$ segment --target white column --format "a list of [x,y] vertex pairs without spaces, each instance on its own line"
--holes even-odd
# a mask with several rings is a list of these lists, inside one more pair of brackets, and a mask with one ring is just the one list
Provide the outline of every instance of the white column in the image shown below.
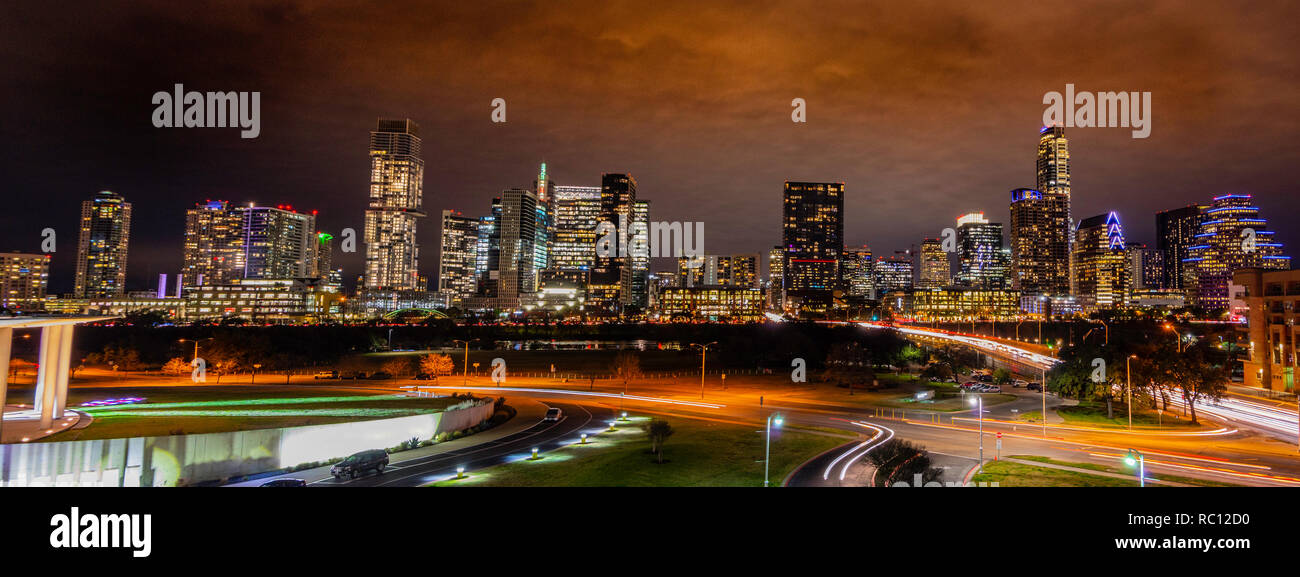
[[59,335],[61,327],[56,325],[42,327],[38,358],[39,366],[38,371],[35,404],[40,416],[40,426],[42,430],[49,429],[52,424],[56,384],[55,380]]
[[71,356],[71,350],[74,325],[61,325],[58,355],[58,362],[56,366],[57,387],[55,393],[54,413],[53,417],[57,419],[63,418],[66,405]]
[[[7,380],[9,374],[13,328],[0,328],[0,443],[3,443],[3,412],[7,399]],[[3,467],[3,456],[0,454],[0,467]],[[4,479],[0,477],[0,486],[3,486]]]

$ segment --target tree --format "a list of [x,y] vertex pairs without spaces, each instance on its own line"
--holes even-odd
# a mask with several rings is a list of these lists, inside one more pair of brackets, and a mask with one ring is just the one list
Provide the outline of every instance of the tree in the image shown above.
[[174,376],[179,376],[191,371],[191,365],[182,358],[178,357],[171,359],[164,364],[161,370],[166,374]]
[[1189,411],[1192,423],[1198,423],[1196,413],[1196,403],[1203,400],[1214,401],[1221,399],[1226,389],[1226,383],[1229,377],[1228,370],[1224,365],[1215,363],[1215,353],[1202,343],[1198,343],[1187,349],[1177,362],[1172,364],[1169,370],[1173,381],[1180,391]]
[[877,468],[872,478],[877,486],[890,486],[897,482],[911,482],[916,474],[921,475],[921,482],[926,483],[937,480],[942,474],[942,469],[931,467],[931,462],[922,446],[916,445],[900,439],[891,439],[866,454],[866,460]]
[[998,385],[1005,385],[1011,381],[1012,374],[1005,368],[997,368],[992,375],[993,382]]
[[624,385],[624,393],[626,394],[628,382],[632,379],[639,377],[642,374],[639,363],[639,357],[630,351],[622,351],[617,355],[611,368],[611,372],[618,378],[622,380]]
[[419,372],[436,377],[450,375],[454,370],[454,365],[453,361],[449,355],[437,354],[429,354],[422,356],[419,362]]
[[409,357],[402,357],[395,357],[388,360],[383,363],[383,371],[395,376],[400,376],[412,373],[412,359]]
[[893,363],[902,372],[908,369],[910,365],[921,360],[922,356],[921,350],[918,347],[908,344],[895,351]]
[[654,419],[649,422],[642,425],[642,428],[648,435],[652,445],[652,453],[656,455],[658,464],[663,464],[663,446],[667,439],[674,433],[674,429],[666,420],[658,419]]

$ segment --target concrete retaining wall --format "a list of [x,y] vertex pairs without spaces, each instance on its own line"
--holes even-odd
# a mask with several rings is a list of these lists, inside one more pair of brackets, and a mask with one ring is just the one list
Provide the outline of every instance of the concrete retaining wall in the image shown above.
[[477,405],[432,414],[324,425],[189,435],[0,445],[0,486],[176,486],[272,471],[307,463],[325,461],[364,450],[393,447],[410,438],[430,439],[438,434],[462,430],[478,425],[492,416],[495,407],[489,398]]

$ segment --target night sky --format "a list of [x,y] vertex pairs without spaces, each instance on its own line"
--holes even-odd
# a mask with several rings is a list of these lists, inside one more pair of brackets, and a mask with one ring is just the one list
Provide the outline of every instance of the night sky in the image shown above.
[[[1153,131],[1145,141],[1120,128],[1066,130],[1072,145],[1074,218],[1117,210],[1130,240],[1154,243],[1154,213],[1229,193],[1251,193],[1292,256],[1300,245],[1295,174],[1300,3],[1289,2],[879,2],[486,2],[260,2],[243,8],[216,2],[27,2],[8,5],[0,22],[0,130],[7,152],[0,156],[7,210],[0,212],[0,251],[39,252],[41,229],[55,227],[60,240],[53,262],[51,292],[71,291],[79,202],[109,188],[135,204],[129,271],[130,289],[153,288],[157,274],[179,270],[185,209],[208,198],[319,210],[322,230],[362,229],[368,181],[367,137],[378,116],[411,117],[421,125],[426,165],[421,270],[431,278],[436,270],[438,211],[450,207],[477,217],[504,187],[530,186],[543,159],[557,183],[597,186],[601,172],[631,172],[654,220],[705,221],[708,253],[762,252],[780,241],[781,187],[785,179],[846,182],[846,242],[887,254],[937,234],[963,212],[982,209],[992,221],[1007,222],[1010,189],[1034,184],[1034,157],[1045,94],[1073,82],[1078,90],[1153,92]],[[150,95],[180,82],[190,91],[261,91],[261,137],[245,141],[236,129],[154,129]],[[335,256],[349,282],[361,271],[361,252]],[[790,122],[790,101],[799,96],[808,102],[808,123]],[[508,123],[490,123],[491,100],[507,100]]]

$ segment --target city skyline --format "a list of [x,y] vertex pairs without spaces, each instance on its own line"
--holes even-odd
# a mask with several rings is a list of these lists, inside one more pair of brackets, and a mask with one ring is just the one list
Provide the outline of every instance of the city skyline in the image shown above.
[[[645,196],[656,200],[656,220],[706,220],[711,254],[757,252],[776,243],[780,225],[779,184],[786,180],[845,182],[845,245],[870,245],[883,255],[937,235],[956,215],[982,210],[995,222],[1007,222],[1005,194],[1036,182],[1026,158],[1034,153],[1044,94],[1072,82],[1084,89],[1153,91],[1154,129],[1149,139],[1135,140],[1124,129],[1071,129],[1074,215],[1117,211],[1133,240],[1155,244],[1154,213],[1232,193],[1251,193],[1268,214],[1288,214],[1300,207],[1284,176],[1296,145],[1287,137],[1294,121],[1275,113],[1296,82],[1289,75],[1265,74],[1272,54],[1293,54],[1297,42],[1279,21],[1213,8],[1173,15],[1164,33],[1180,47],[1175,51],[1121,23],[1091,23],[1062,39],[1063,60],[1027,53],[1014,30],[1071,16],[1084,20],[1087,7],[1025,8],[1017,18],[986,18],[973,8],[950,5],[954,23],[925,22],[906,7],[864,8],[886,24],[834,24],[835,8],[794,14],[740,8],[683,19],[684,6],[640,18],[632,8],[602,7],[585,18],[559,20],[541,8],[519,3],[500,15],[499,34],[553,23],[571,45],[542,59],[461,34],[448,46],[421,46],[412,62],[400,64],[392,88],[378,91],[373,73],[334,74],[330,46],[307,42],[316,51],[239,45],[211,31],[169,56],[155,46],[192,30],[178,24],[143,45],[105,47],[69,39],[45,56],[23,52],[3,74],[8,86],[54,81],[43,64],[51,57],[88,80],[90,96],[59,91],[6,91],[4,103],[50,122],[6,125],[7,136],[31,144],[3,161],[19,194],[41,194],[44,210],[39,218],[1,217],[0,250],[37,253],[42,228],[63,232],[51,263],[51,293],[71,293],[76,204],[100,190],[113,190],[133,202],[140,222],[174,222],[178,211],[210,197],[319,209],[321,230],[362,229],[367,184],[364,135],[378,117],[408,117],[422,125],[426,166],[424,203],[431,214],[450,208],[475,216],[504,188],[529,186],[543,160],[559,185],[596,186],[601,172],[620,171],[635,175]],[[262,90],[264,118],[256,140],[219,130],[157,129],[148,123],[148,95],[193,75],[183,67],[204,55],[238,56],[256,48],[318,73],[319,82],[206,69],[197,90]],[[488,16],[463,6],[450,14],[433,9],[394,31],[346,23],[343,14],[319,9],[288,24],[287,33],[309,35],[327,26],[341,26],[341,41],[360,43],[386,33],[401,43],[440,27],[459,30]],[[127,288],[150,288],[159,274],[180,272],[182,250],[173,239],[184,231],[160,226],[134,230]],[[736,15],[753,20],[754,53],[735,54],[714,43],[684,45],[685,34]],[[184,16],[161,5],[154,10],[125,10],[117,19],[81,23],[112,44],[115,30],[150,18],[169,23]],[[244,33],[276,21],[270,8],[226,16],[208,30]],[[762,23],[792,18],[832,25],[825,40],[806,40]],[[437,268],[438,226],[424,218],[416,243],[426,248],[419,271],[432,279]],[[72,108],[71,98],[95,98],[113,114],[63,117],[53,111]],[[1100,62],[1069,54],[1074,47],[1122,40],[1121,47]],[[441,79],[422,69],[469,53],[481,66],[461,68]],[[97,53],[145,55],[159,60],[145,70],[103,60]],[[350,284],[363,269],[361,251],[334,255]],[[27,151],[53,147],[53,133],[67,154],[50,177],[49,162]],[[509,103],[508,123],[492,124],[490,101],[499,96]],[[44,23],[74,17],[23,6],[21,15]],[[790,102],[795,97],[807,99],[808,123],[790,123]],[[1285,245],[1300,242],[1300,231],[1282,225],[1277,239]],[[827,41],[858,38],[842,55],[826,51]],[[618,17],[628,22],[627,33],[607,33],[600,25]],[[2,44],[14,51],[26,38],[19,30]],[[580,49],[594,44],[611,48],[594,57]],[[668,116],[655,120],[640,112],[648,106]],[[372,59],[388,57],[396,47],[380,47]],[[944,39],[915,47],[917,38]],[[1228,42],[1249,35],[1251,45]],[[1232,83],[1231,95],[1214,88]]]

